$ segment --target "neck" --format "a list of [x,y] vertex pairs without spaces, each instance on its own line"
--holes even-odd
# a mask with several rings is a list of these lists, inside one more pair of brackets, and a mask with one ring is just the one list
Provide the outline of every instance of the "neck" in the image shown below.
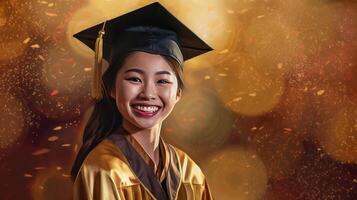
[[150,158],[154,161],[156,167],[158,165],[159,161],[159,146],[160,136],[161,126],[162,124],[160,123],[153,127],[148,129],[138,129],[135,127],[131,126],[127,123],[123,123],[123,127],[131,136],[135,138],[135,139],[143,148]]

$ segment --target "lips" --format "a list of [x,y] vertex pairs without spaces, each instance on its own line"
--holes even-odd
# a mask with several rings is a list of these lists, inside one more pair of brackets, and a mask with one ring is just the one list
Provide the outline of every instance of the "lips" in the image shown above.
[[161,108],[161,106],[145,104],[132,104],[131,107],[133,108],[133,112],[136,116],[141,117],[146,117],[144,118],[152,117],[158,113]]

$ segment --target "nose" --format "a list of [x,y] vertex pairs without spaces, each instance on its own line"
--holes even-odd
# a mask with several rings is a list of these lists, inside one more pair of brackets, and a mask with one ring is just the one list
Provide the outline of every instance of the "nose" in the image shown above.
[[154,83],[150,82],[147,82],[143,85],[142,90],[139,95],[140,98],[151,100],[152,99],[156,99],[157,95],[157,91]]

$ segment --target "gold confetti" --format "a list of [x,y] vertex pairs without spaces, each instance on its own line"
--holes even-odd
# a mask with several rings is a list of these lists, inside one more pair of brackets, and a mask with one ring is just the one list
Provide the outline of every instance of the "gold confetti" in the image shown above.
[[293,130],[290,128],[283,128],[284,131],[291,132]]
[[225,54],[229,52],[229,50],[227,49],[225,49],[221,51],[220,50],[219,54]]
[[319,96],[323,95],[325,91],[326,90],[319,90],[319,92],[318,90],[316,94]]
[[43,56],[41,55],[37,56],[43,61],[45,60]]
[[35,170],[41,170],[46,169],[46,168],[42,166],[37,166],[39,167],[35,167]]
[[251,131],[256,131],[258,128],[254,126],[254,127],[251,128]]
[[52,136],[48,138],[48,141],[53,142],[59,139],[59,137],[57,136]]
[[259,19],[262,18],[266,15],[260,15],[256,17]]
[[58,126],[52,129],[55,131],[57,131],[62,130],[62,126]]
[[32,39],[29,37],[27,38],[22,42],[25,44],[26,44]]
[[238,97],[236,98],[235,98],[231,101],[233,102],[237,102],[243,99],[242,97]]
[[211,77],[207,75],[203,78],[206,80],[210,79]]
[[278,69],[282,69],[283,67],[283,63],[279,63],[277,67]]
[[228,75],[224,73],[220,73],[219,72],[218,76],[224,77]]
[[35,49],[36,48],[40,48],[40,45],[38,44],[34,44],[30,46],[31,48]]
[[67,178],[71,178],[71,175],[66,174],[62,174],[62,176]]
[[49,2],[48,7],[53,7],[54,5],[54,3],[50,3]]
[[24,174],[24,177],[30,178],[34,176],[30,174],[25,173],[27,174]]
[[55,13],[45,12],[46,15],[52,17],[54,17],[59,16]]
[[56,168],[58,171],[62,169],[62,167],[61,166],[57,166]]
[[42,190],[45,188],[43,187],[45,186],[41,185],[38,187]]
[[44,4],[48,4],[48,2],[46,1],[40,1],[40,3]]
[[83,71],[88,72],[92,70],[92,68],[91,67],[87,67],[83,69],[85,70]]
[[234,14],[234,10],[228,9],[227,8],[227,13],[230,14]]
[[255,93],[252,93],[248,94],[249,96],[254,97],[258,94]]
[[243,14],[247,12],[249,9],[244,9],[240,11],[239,10],[239,14]]
[[63,144],[60,146],[64,147],[68,147],[72,145],[70,144],[66,143],[68,144]]
[[33,156],[36,156],[48,153],[50,150],[46,148],[42,148],[44,149],[40,149],[32,153]]

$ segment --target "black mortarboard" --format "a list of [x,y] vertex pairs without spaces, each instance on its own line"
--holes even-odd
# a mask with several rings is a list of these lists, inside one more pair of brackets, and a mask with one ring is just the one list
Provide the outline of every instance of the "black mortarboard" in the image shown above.
[[116,62],[116,58],[131,51],[140,51],[169,56],[177,61],[181,65],[184,61],[212,50],[213,49],[209,46],[181,22],[159,3],[156,2],[143,7],[118,17],[99,24],[82,31],[73,36],[95,51],[96,62],[94,70],[95,75],[92,92],[93,97],[97,99],[101,99],[101,73],[102,57],[111,64]]

